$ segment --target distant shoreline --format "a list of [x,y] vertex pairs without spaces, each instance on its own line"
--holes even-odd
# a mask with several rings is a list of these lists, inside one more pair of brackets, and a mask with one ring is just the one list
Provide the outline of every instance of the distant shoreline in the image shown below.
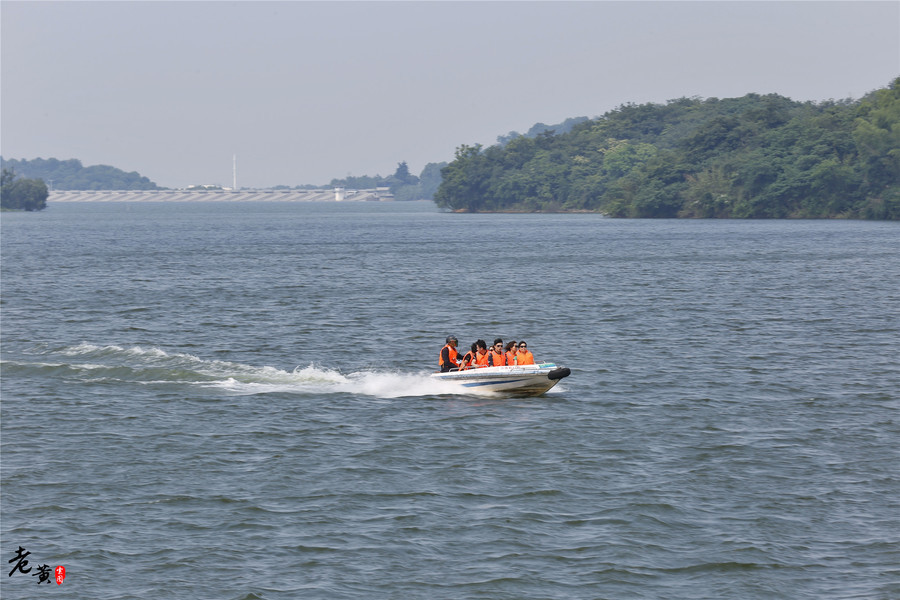
[[315,190],[117,190],[56,190],[49,193],[48,202],[249,202],[257,201],[278,202],[355,202],[361,201],[380,202],[393,201],[393,196],[380,190],[326,190]]

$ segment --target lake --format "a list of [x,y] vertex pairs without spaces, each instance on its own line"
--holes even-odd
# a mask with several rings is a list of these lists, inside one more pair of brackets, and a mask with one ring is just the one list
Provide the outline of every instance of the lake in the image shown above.
[[[613,220],[590,214],[447,214],[428,203],[103,203],[51,203],[46,212],[2,214],[2,438],[2,556],[7,568],[0,591],[5,600],[49,594],[70,598],[349,599],[397,598],[549,599],[900,598],[900,224],[887,222],[831,221]],[[541,398],[447,395],[427,378],[449,333],[465,348],[477,339],[526,340],[535,357],[570,367],[573,374]],[[40,565],[65,566],[65,582],[40,584]],[[15,571],[20,546],[30,563]]]

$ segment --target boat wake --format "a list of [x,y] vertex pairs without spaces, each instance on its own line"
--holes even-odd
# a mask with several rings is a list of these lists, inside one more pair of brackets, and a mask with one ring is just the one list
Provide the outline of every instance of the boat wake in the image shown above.
[[187,353],[167,352],[158,348],[106,346],[82,343],[75,346],[60,348],[42,348],[35,351],[41,361],[4,360],[3,367],[5,376],[47,375],[84,383],[127,383],[143,385],[178,385],[220,389],[234,395],[252,395],[278,393],[309,394],[343,393],[388,398],[452,394],[460,392],[456,386],[430,378],[428,372],[412,372],[364,370],[346,373],[318,365],[299,366],[291,370],[267,366],[257,366],[228,361],[203,359]]

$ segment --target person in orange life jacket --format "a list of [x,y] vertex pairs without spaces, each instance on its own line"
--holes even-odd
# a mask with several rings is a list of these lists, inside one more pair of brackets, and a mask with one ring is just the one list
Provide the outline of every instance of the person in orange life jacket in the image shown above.
[[476,357],[477,349],[477,344],[472,342],[471,346],[471,350],[465,354],[460,364],[459,370],[463,370],[473,368]]
[[534,358],[531,352],[527,351],[527,343],[524,341],[520,341],[518,346],[518,350],[516,356],[516,365],[530,365],[535,364]]
[[498,338],[495,340],[492,348],[488,354],[489,356],[488,362],[490,366],[507,366],[506,356],[503,344],[502,339]]
[[507,365],[511,366],[516,364],[515,362],[517,343],[516,341],[510,341],[505,345],[506,357]]
[[457,360],[457,352],[456,348],[458,341],[455,336],[447,336],[445,346],[441,349],[439,361],[441,372],[447,372],[452,370],[456,370],[459,368],[459,364]]
[[477,352],[476,350],[475,367],[477,368],[484,367],[488,367],[488,353],[485,340],[480,339],[476,341]]

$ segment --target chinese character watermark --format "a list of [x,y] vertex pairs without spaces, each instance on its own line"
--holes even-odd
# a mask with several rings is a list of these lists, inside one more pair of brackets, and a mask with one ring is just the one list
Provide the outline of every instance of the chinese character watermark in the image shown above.
[[[11,564],[16,563],[7,576],[11,577],[17,572],[24,574],[28,574],[32,571],[32,567],[28,566],[29,561],[26,558],[32,553],[24,548],[19,546],[14,557],[7,562]],[[50,580],[51,566],[44,564],[36,566],[36,572],[30,574],[39,578],[37,584],[46,583],[50,584]],[[53,570],[57,584],[61,585],[65,577],[65,568],[60,565]]]
[[28,563],[28,561],[24,558],[31,554],[30,551],[26,551],[23,547],[19,546],[15,557],[7,562],[12,563],[18,561],[9,574],[10,578],[17,570],[27,575],[31,570],[31,567],[25,568]]

